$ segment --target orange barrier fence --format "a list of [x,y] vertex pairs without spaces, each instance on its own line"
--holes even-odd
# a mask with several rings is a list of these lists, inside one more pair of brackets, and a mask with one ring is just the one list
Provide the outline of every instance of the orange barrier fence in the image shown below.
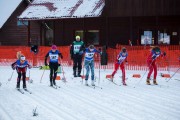
[[[108,57],[108,65],[104,66],[100,66],[102,70],[103,69],[113,69],[114,67],[114,62],[122,47],[126,47],[128,52],[128,64],[126,65],[126,69],[129,70],[147,70],[146,59],[149,53],[151,48],[148,46],[122,46],[118,45],[117,44],[116,49],[110,48],[107,49]],[[47,53],[47,52],[52,48],[43,46],[39,46],[39,51],[36,55],[30,51],[30,47],[22,46],[0,46],[0,66],[9,66],[17,59],[15,54],[19,51],[23,51],[22,52],[26,57],[30,64],[34,66],[40,66],[44,65],[44,58]],[[161,50],[166,52],[167,55],[166,58],[160,58],[160,56],[157,60],[157,65],[159,70],[173,70],[180,67],[180,46],[160,46]],[[62,58],[61,64],[64,66],[72,66],[72,61],[70,58],[69,46],[60,46],[59,45],[58,50],[60,50],[63,55],[63,60]],[[95,55],[95,68],[99,68],[99,63],[100,57],[99,55]]]

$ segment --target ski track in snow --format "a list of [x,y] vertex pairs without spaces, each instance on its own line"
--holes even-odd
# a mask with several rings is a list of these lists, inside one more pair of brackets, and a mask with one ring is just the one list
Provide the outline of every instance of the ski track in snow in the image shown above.
[[[13,79],[7,83],[8,78],[12,71],[9,67],[1,67],[0,71],[4,76],[0,76],[0,82],[3,84],[0,88],[0,120],[53,120],[111,120],[180,120],[180,92],[180,82],[176,80],[172,80],[167,83],[165,79],[158,76],[157,80],[159,85],[146,85],[145,78],[138,83],[140,79],[134,78],[131,77],[134,71],[126,71],[128,79],[127,82],[128,86],[117,86],[113,84],[109,81],[105,79],[105,75],[112,72],[112,70],[105,71],[101,70],[101,77],[100,86],[104,89],[97,88],[93,89],[93,88],[88,87],[81,83],[82,78],[73,78],[72,73],[67,71],[72,71],[72,68],[64,68],[65,74],[68,82],[65,84],[61,81],[57,81],[57,84],[61,86],[61,88],[55,89],[49,87],[49,71],[45,71],[42,81],[42,83],[40,83],[41,76],[43,71],[42,70],[34,69],[31,70],[31,77],[34,81],[33,84],[27,83],[27,87],[33,93],[31,94],[25,92],[22,94],[15,89],[16,83],[16,79],[17,75],[14,71]],[[38,116],[34,117],[32,115],[32,111],[37,105]],[[121,78],[115,76],[115,81],[117,84],[121,84]],[[178,78],[180,77],[179,73],[173,77]],[[116,76],[120,76],[122,74],[118,73]],[[98,85],[98,78],[95,84]],[[141,73],[144,74],[143,70]],[[22,87],[22,81],[21,84]]]

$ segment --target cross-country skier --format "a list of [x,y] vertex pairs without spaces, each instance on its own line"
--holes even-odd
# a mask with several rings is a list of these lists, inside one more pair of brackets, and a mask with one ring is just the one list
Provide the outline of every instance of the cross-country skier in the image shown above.
[[45,59],[45,66],[48,66],[47,60],[48,56],[50,59],[49,60],[50,74],[50,86],[56,85],[56,82],[55,82],[57,74],[58,69],[58,65],[59,67],[60,65],[58,62],[58,57],[60,56],[62,60],[63,58],[63,57],[61,53],[59,53],[61,52],[57,50],[57,46],[56,45],[52,45],[51,50],[46,54]]
[[88,85],[88,83],[89,73],[91,69],[91,85],[94,86],[95,86],[94,81],[94,54],[97,53],[101,53],[101,52],[95,49],[94,45],[90,45],[89,47],[85,49],[84,54],[85,52],[84,65],[84,66],[86,70],[85,81],[85,85],[89,86]]
[[[85,48],[84,42],[80,39],[80,36],[76,36],[76,40],[74,41],[73,41],[70,51],[71,57],[73,60],[73,73],[74,77],[81,77],[82,63],[82,58],[83,52]],[[77,70],[78,67],[78,71]],[[78,74],[76,73],[78,72]]]
[[18,75],[16,88],[19,89],[20,89],[20,85],[21,77],[22,75],[23,84],[23,88],[26,89],[26,76],[27,66],[30,70],[31,66],[32,65],[29,65],[27,60],[26,60],[25,56],[21,54],[21,56],[17,58],[19,59],[11,65],[14,71],[16,68]]
[[128,54],[126,49],[124,46],[121,51],[118,55],[114,65],[115,67],[115,68],[112,74],[111,80],[113,81],[114,76],[116,73],[119,67],[119,65],[122,71],[122,81],[123,85],[127,85],[125,81],[125,73],[124,60],[127,64],[127,58]]
[[150,86],[150,77],[154,69],[154,73],[153,84],[158,85],[156,79],[157,75],[157,71],[156,60],[159,56],[163,57],[167,55],[166,54],[165,52],[161,52],[160,48],[156,46],[157,47],[153,47],[152,50],[151,50],[149,55],[148,56],[147,60],[147,64],[149,68],[149,71],[146,82],[148,86],[149,84]]

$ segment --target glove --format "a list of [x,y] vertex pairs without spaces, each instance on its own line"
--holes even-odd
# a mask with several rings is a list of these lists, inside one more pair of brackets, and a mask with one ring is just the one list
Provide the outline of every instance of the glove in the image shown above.
[[15,67],[12,66],[12,69],[15,70]]
[[30,65],[27,67],[30,69],[33,67]]
[[12,64],[11,66],[14,71],[16,67],[17,66]]
[[45,66],[49,66],[48,65],[45,61]]
[[166,56],[166,52],[165,53],[164,51],[163,56]]
[[155,59],[156,57],[157,56],[152,56],[152,59]]
[[58,64],[58,66],[61,66],[61,64]]
[[116,63],[120,64],[122,63],[118,60],[118,62]]
[[83,53],[83,51],[81,51],[80,50],[79,55],[82,55]]

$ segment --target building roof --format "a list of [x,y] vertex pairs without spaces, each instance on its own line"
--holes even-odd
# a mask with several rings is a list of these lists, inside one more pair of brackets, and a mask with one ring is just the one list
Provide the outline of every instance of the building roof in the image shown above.
[[0,3],[0,28],[1,28],[12,14],[22,1],[23,0],[1,0]]
[[105,0],[34,0],[27,8],[19,17],[19,19],[30,20],[34,20],[53,19],[70,18],[74,18],[93,17],[97,17],[101,15],[103,8],[105,5]]

